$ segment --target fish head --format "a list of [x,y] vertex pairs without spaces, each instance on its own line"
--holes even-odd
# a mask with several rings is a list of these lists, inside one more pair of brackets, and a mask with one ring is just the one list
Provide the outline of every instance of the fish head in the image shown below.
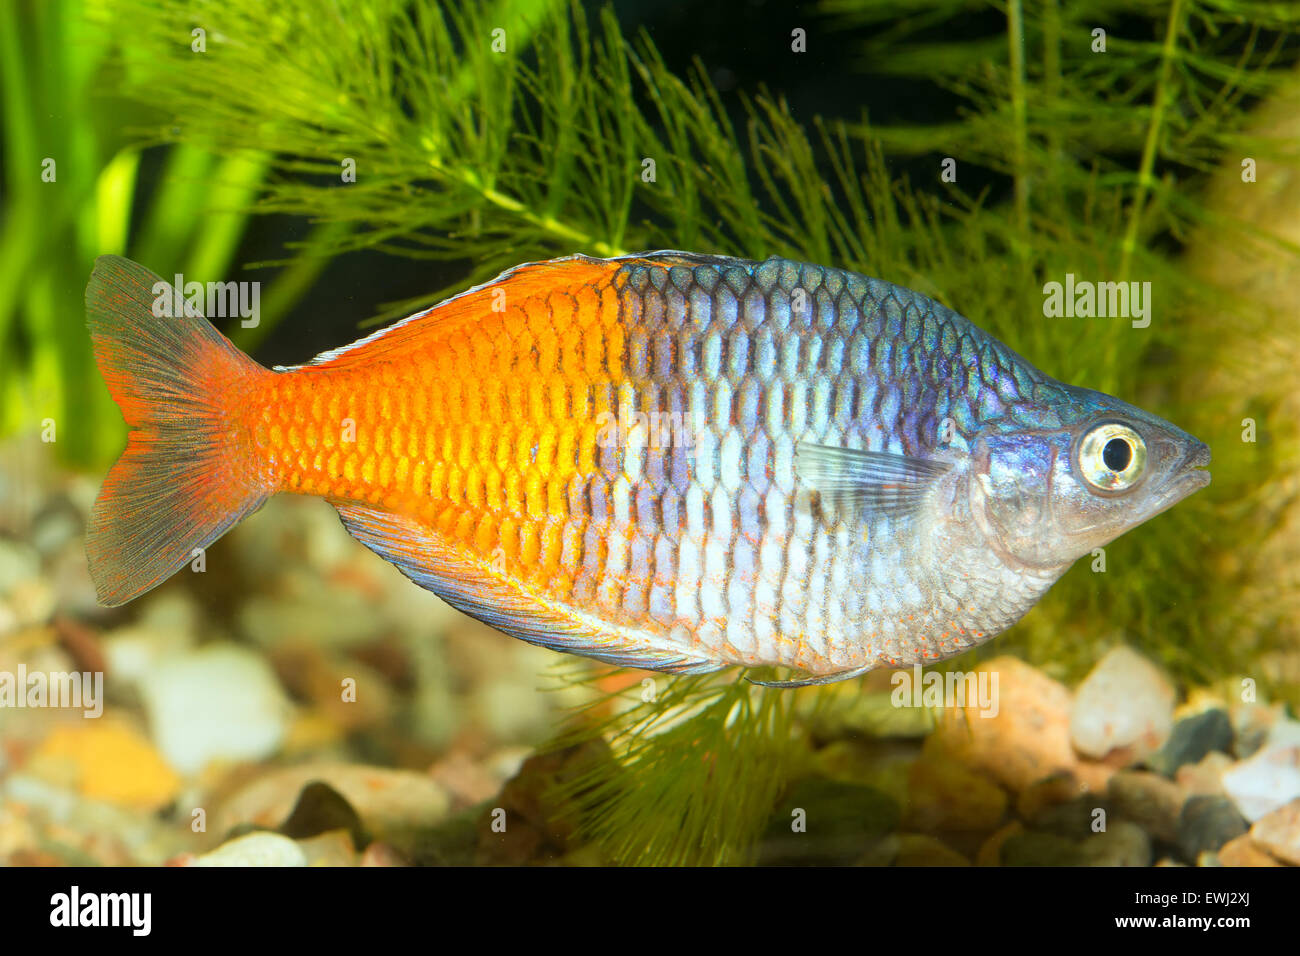
[[1081,557],[1167,509],[1209,483],[1210,449],[1191,435],[1168,422],[1103,393],[1071,386],[1060,386],[1066,396],[1047,427],[998,426],[985,429],[973,444],[970,488],[972,516],[1005,565],[1039,569],[1063,569]]

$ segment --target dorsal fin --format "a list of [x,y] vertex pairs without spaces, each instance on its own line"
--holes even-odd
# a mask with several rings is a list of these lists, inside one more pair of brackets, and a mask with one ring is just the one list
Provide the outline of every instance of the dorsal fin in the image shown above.
[[487,564],[462,557],[419,521],[377,508],[334,501],[345,527],[351,534],[417,584],[434,593],[459,610],[514,637],[549,649],[591,657],[618,666],[644,668],[677,673],[701,673],[721,669],[725,664],[671,646],[660,634],[648,631],[612,631],[597,619],[527,592],[496,573]]
[[389,360],[426,345],[422,338],[435,329],[452,331],[466,322],[477,322],[501,309],[495,300],[497,290],[505,289],[507,305],[552,292],[561,292],[585,285],[601,286],[608,282],[620,266],[617,262],[577,255],[564,258],[523,264],[507,270],[488,282],[467,290],[347,345],[322,353],[303,366],[276,369],[281,372],[302,367],[335,368],[350,365],[358,361]]

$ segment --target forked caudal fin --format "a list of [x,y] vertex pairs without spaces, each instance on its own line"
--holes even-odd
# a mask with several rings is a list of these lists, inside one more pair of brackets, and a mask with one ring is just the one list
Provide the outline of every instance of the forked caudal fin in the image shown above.
[[89,517],[86,544],[90,572],[101,604],[119,606],[158,585],[265,501],[271,489],[258,466],[231,440],[230,412],[257,377],[273,374],[239,351],[202,316],[169,313],[182,310],[155,308],[162,294],[171,295],[172,286],[139,264],[116,256],[101,256],[97,260],[85,293],[86,316],[100,373],[130,428],[126,448],[106,478]]

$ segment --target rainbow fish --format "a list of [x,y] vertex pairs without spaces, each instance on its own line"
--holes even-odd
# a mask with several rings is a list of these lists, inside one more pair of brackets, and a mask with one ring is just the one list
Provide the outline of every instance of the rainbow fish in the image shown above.
[[315,495],[329,500],[352,535],[414,581],[469,615],[527,642],[624,666],[697,674],[733,665],[785,667],[797,673],[781,687],[843,679],[880,667],[940,661],[994,637],[1022,617],[1074,561],[1209,484],[1209,448],[1173,425],[1109,395],[1055,381],[958,314],[914,291],[845,271],[775,258],[760,262],[663,250],[608,260],[577,256],[524,265],[305,365],[267,370],[236,349],[201,315],[160,316],[157,301],[173,288],[140,265],[112,255],[98,258],[86,291],[87,319],[99,368],[130,429],[125,450],[103,483],[86,533],[89,567],[102,604],[119,606],[158,585],[276,493]]

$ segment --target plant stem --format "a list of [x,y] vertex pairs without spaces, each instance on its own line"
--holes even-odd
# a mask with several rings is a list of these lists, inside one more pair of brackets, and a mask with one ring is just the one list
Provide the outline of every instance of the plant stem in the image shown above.
[[1161,57],[1161,67],[1139,168],[1137,190],[1122,245],[1120,280],[1128,280],[1132,254],[1135,249],[1147,196],[1154,180],[1152,175],[1169,94],[1169,77],[1177,47],[1178,25],[1181,18],[1182,0],[1173,0],[1169,13]]
[[1016,221],[1019,233],[1017,251],[1023,263],[1028,252],[1029,228],[1029,211],[1027,157],[1027,117],[1024,48],[1024,22],[1020,0],[1011,0],[1008,4],[1008,33],[1010,82],[1014,143],[1014,197]]
[[442,175],[456,181],[480,194],[485,200],[554,236],[574,241],[606,258],[626,255],[627,251],[581,231],[550,216],[542,216],[532,211],[519,201],[484,184],[473,170],[448,167],[436,158],[430,158],[429,164]]

